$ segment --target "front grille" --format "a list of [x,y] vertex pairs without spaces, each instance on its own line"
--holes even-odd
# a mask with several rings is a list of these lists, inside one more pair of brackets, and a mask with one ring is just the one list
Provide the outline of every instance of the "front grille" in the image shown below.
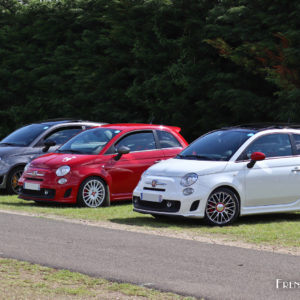
[[165,189],[155,188],[144,187],[143,189],[145,190],[158,191],[163,191],[164,193]]
[[41,181],[39,182],[43,181],[43,179],[37,178],[26,177],[26,180],[37,181]]
[[[53,199],[55,196],[55,190],[53,189],[42,189],[39,191],[24,189],[22,186],[19,192],[19,196],[22,197],[27,197],[25,198],[31,197],[34,201],[34,198],[41,199]],[[47,194],[45,194],[45,191],[47,191]]]
[[[140,200],[140,197],[134,196],[133,199],[133,204],[135,208],[139,209],[155,211],[164,212],[178,212],[181,204],[180,201],[170,200],[164,199],[161,203],[155,202]],[[168,208],[168,203],[171,206],[169,207]]]

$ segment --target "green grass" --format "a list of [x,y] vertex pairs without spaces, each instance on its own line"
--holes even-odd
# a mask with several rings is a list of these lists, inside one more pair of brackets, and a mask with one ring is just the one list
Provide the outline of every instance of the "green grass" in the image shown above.
[[78,273],[65,270],[59,270],[19,261],[11,259],[6,259],[0,258],[0,300],[15,299],[69,299],[152,299],[172,300],[174,299],[183,300],[194,299],[194,298],[181,296],[171,293],[167,293],[126,283],[121,283],[111,282],[104,279],[91,277]]
[[205,225],[202,220],[184,219],[174,219],[172,218],[158,221],[151,216],[139,214],[132,211],[132,205],[129,203],[121,203],[115,204],[109,207],[95,209],[87,208],[79,208],[74,206],[58,205],[39,205],[34,202],[21,200],[14,196],[3,196],[0,196],[0,209],[4,210],[23,211],[38,214],[43,216],[52,215],[73,219],[95,221],[104,221],[114,223],[140,227],[145,229],[170,231],[171,233],[178,232],[192,234],[195,236],[211,235],[225,238],[229,240],[236,240],[258,244],[285,247],[295,247],[300,248],[300,213],[273,214],[242,217],[237,220],[233,225],[222,227],[213,227]]

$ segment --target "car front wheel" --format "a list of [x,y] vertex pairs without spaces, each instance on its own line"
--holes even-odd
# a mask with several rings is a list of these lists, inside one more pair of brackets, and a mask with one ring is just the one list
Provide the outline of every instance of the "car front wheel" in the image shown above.
[[7,192],[10,194],[18,194],[18,181],[22,175],[23,171],[24,171],[24,167],[22,166],[18,166],[20,167],[16,167],[12,170],[10,172],[8,175],[7,180]]
[[205,218],[206,222],[212,225],[216,225],[223,226],[231,223],[238,217],[239,213],[239,202],[237,197],[235,193],[229,189],[225,188],[220,188],[211,193],[207,201],[205,212]]
[[96,208],[105,205],[107,201],[107,192],[106,185],[103,180],[98,177],[90,177],[85,180],[81,184],[79,189],[77,198],[77,202],[80,206],[84,206],[92,208]]

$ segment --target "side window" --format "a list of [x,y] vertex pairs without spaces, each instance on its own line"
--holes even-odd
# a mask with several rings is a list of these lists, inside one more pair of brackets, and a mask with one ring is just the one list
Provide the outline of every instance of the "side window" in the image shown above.
[[176,138],[170,133],[165,131],[157,130],[157,134],[160,144],[161,148],[169,148],[182,147],[182,146]]
[[50,139],[56,142],[56,145],[61,145],[63,144],[82,130],[82,128],[80,127],[71,127],[73,128],[67,127],[69,128],[63,128],[56,130],[53,132],[52,132],[45,137],[43,141],[40,142],[38,143],[42,145],[44,140],[49,139]]
[[293,134],[294,142],[295,142],[296,152],[297,155],[300,155],[300,135],[298,134]]
[[156,146],[154,136],[152,132],[137,132],[139,133],[134,133],[126,136],[118,142],[115,146],[115,148],[119,148],[120,146],[124,146],[128,147],[131,151],[140,151],[151,150],[156,149]]
[[244,153],[243,158],[244,159],[249,159],[252,153],[255,152],[260,152],[264,153],[267,157],[271,157],[288,156],[292,155],[292,148],[289,136],[288,134],[269,134],[271,135],[266,135],[261,137],[257,139],[250,145],[248,147]]

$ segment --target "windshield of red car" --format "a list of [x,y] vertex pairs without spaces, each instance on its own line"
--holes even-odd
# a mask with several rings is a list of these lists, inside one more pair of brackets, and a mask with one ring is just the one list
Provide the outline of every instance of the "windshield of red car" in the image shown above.
[[111,139],[118,134],[122,130],[107,128],[97,128],[91,129],[80,133],[71,139],[57,150],[56,152],[63,153],[67,153],[90,154],[98,154]]

